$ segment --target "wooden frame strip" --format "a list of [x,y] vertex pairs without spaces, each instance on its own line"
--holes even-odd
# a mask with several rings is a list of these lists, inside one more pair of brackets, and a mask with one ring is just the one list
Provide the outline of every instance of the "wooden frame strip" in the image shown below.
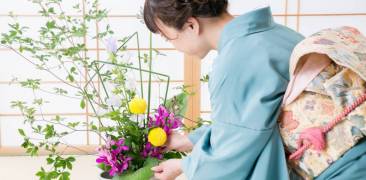
[[200,101],[201,87],[200,81],[201,65],[201,60],[198,58],[184,54],[184,85],[189,87],[188,89],[189,91],[194,93],[193,95],[189,97],[188,105],[188,109],[186,115],[186,117],[189,119],[184,121],[185,125],[189,126],[191,127],[196,125],[197,124],[193,122],[198,120],[200,116],[200,106],[201,99]]

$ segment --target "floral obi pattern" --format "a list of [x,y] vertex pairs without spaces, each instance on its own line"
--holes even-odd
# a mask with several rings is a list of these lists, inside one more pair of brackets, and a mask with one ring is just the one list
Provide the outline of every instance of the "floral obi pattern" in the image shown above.
[[[297,143],[301,132],[308,128],[323,126],[339,114],[348,106],[354,102],[358,97],[366,92],[366,39],[357,29],[350,27],[342,27],[335,29],[326,29],[312,35],[301,42],[296,46],[291,57],[290,64],[290,70],[291,78],[294,78],[298,69],[309,54],[317,54],[328,57],[331,62],[317,74],[306,86],[293,101],[283,106],[279,121],[280,132],[287,152],[291,153],[295,152],[298,147]],[[300,159],[288,161],[289,167],[293,169],[306,179],[311,179],[319,175],[341,157],[346,152],[358,143],[358,141],[366,136],[366,103],[362,103],[331,130],[325,135],[326,143],[325,150],[319,151],[310,148],[306,150]],[[312,62],[317,59],[312,58]]]

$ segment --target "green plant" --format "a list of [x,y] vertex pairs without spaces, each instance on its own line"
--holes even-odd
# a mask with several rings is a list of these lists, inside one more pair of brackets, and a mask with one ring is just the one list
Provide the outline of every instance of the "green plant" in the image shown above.
[[[139,155],[147,149],[148,141],[146,137],[150,129],[158,127],[157,125],[149,125],[149,117],[151,108],[151,84],[153,76],[167,85],[162,104],[168,111],[183,119],[189,94],[184,86],[181,93],[167,100],[170,79],[169,76],[152,71],[152,58],[162,53],[152,48],[151,33],[150,36],[150,48],[147,54],[140,51],[139,36],[137,32],[117,40],[111,38],[114,33],[109,24],[100,27],[97,34],[92,33],[88,24],[104,21],[107,17],[108,10],[99,7],[98,0],[87,1],[73,6],[76,11],[83,12],[83,16],[72,16],[65,13],[62,0],[32,0],[40,9],[39,13],[43,17],[44,23],[38,30],[38,36],[32,36],[28,34],[30,27],[23,26],[17,21],[17,17],[11,14],[14,22],[9,24],[9,31],[1,34],[0,45],[8,48],[33,65],[39,70],[46,72],[54,78],[63,83],[67,88],[61,86],[48,88],[42,85],[42,79],[29,79],[21,80],[14,78],[13,83],[19,83],[21,87],[29,89],[33,96],[33,102],[17,100],[11,102],[11,107],[19,109],[24,118],[24,123],[33,130],[27,133],[23,128],[18,130],[24,141],[22,145],[31,156],[38,155],[39,150],[43,149],[48,152],[47,166],[42,166],[36,174],[41,180],[56,179],[70,179],[70,173],[75,158],[71,155],[66,155],[57,147],[74,148],[88,155],[84,150],[63,141],[65,137],[78,132],[88,132],[95,133],[103,140],[103,144],[120,142],[130,150],[126,151],[119,151],[127,157],[134,158],[129,161],[129,172],[139,171],[149,173],[145,170],[157,161],[149,157],[163,155],[163,158],[180,158],[184,153],[171,152],[152,154],[148,151],[146,156]],[[91,109],[93,113],[89,116],[97,119],[97,122],[91,121],[86,122],[78,119],[71,121],[59,115],[49,118],[44,115],[44,107],[50,103],[46,98],[39,95],[41,92],[79,101],[80,109]],[[90,56],[86,43],[87,37],[100,41],[106,40],[106,45],[109,56],[106,60],[100,61],[98,57]],[[135,97],[148,98],[147,113],[143,116],[131,113],[129,104]],[[134,40],[137,44],[137,55],[138,67],[133,67],[131,62],[126,60],[127,44]],[[140,93],[136,87],[129,87],[129,75],[130,71],[138,71],[140,86]],[[147,95],[143,87],[143,73],[148,73],[148,84]],[[110,171],[113,166],[99,164],[104,171]],[[116,150],[116,146],[107,147],[102,145],[101,149]],[[147,64],[148,69],[142,69],[143,63]]]

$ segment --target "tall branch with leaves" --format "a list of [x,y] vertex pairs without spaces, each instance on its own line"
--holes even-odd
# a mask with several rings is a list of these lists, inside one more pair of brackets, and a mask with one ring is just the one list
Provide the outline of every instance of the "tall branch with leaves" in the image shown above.
[[[64,154],[58,147],[73,148],[87,154],[84,150],[67,143],[64,138],[76,133],[83,132],[96,133],[105,144],[121,142],[130,150],[126,155],[129,163],[129,171],[139,171],[140,168],[145,167],[144,173],[151,174],[149,167],[155,162],[148,157],[171,158],[181,157],[185,153],[169,152],[163,152],[161,147],[151,148],[147,138],[149,131],[160,126],[169,134],[170,130],[178,127],[175,121],[177,117],[184,118],[187,104],[187,99],[190,94],[182,87],[182,93],[167,100],[170,79],[169,76],[152,71],[152,61],[154,54],[158,55],[162,54],[152,47],[152,36],[150,35],[150,49],[148,53],[141,53],[138,32],[118,40],[111,38],[114,34],[109,23],[99,28],[100,32],[94,33],[87,24],[102,24],[98,22],[106,21],[108,11],[99,7],[98,0],[83,0],[81,4],[75,4],[72,8],[83,16],[70,16],[63,9],[64,5],[62,0],[31,0],[31,2],[39,7],[43,22],[37,32],[37,36],[31,35],[30,31],[35,29],[21,25],[15,15],[11,15],[14,22],[9,24],[9,32],[2,33],[0,38],[1,46],[8,48],[41,71],[47,72],[50,76],[66,86],[48,88],[42,85],[42,79],[13,79],[13,83],[19,83],[21,87],[29,89],[33,97],[33,102],[28,102],[21,100],[11,101],[11,107],[19,109],[24,118],[24,123],[30,127],[30,133],[23,129],[18,130],[24,141],[22,145],[30,155],[34,156],[38,155],[40,148],[48,152],[47,166],[41,167],[36,174],[41,180],[56,179],[70,179],[70,173],[75,158]],[[81,109],[91,108],[93,112],[87,115],[97,119],[97,121],[70,120],[58,114],[50,118],[44,115],[44,109],[50,102],[40,95],[42,93],[51,94],[79,101]],[[164,122],[159,122],[163,119],[154,119],[151,115],[151,82],[153,76],[167,84],[163,105],[158,108],[159,116],[163,116]],[[95,57],[89,55],[86,42],[87,38],[105,42],[109,56],[106,61],[100,61]],[[131,112],[131,101],[140,101],[135,97],[145,98],[143,84],[143,73],[148,73],[147,114],[142,116]],[[137,53],[138,67],[133,67],[133,63],[127,60],[127,44],[135,39],[137,43]],[[130,71],[137,71],[140,83],[140,93],[131,82]],[[102,163],[100,168],[113,174],[115,170],[113,166],[107,166]],[[103,145],[101,149],[110,148],[114,153],[115,147],[107,147]],[[148,69],[142,69],[142,62],[146,64]],[[166,112],[172,113],[168,117]],[[124,172],[119,169],[115,172]],[[117,47],[117,43],[122,44]]]

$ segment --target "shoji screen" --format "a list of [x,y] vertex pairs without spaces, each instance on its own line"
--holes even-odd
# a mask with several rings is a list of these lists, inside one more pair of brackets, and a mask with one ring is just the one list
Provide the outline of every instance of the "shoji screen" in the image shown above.
[[[25,80],[29,78],[36,79],[41,79],[42,89],[52,91],[53,87],[60,87],[70,91],[69,88],[65,87],[61,82],[45,73],[40,71],[8,49],[0,47],[0,154],[23,154],[22,149],[18,146],[22,143],[22,139],[18,133],[18,128],[28,128],[23,125],[23,119],[18,110],[10,108],[10,102],[14,100],[19,100],[30,101],[33,97],[32,91],[27,89],[21,88],[19,84],[10,83],[15,76],[20,80]],[[115,33],[115,37],[119,38],[130,35],[138,30],[140,37],[140,46],[146,52],[149,45],[149,32],[137,17],[145,0],[100,0],[100,6],[109,10],[108,22]],[[183,86],[184,80],[184,65],[184,54],[178,52],[168,43],[158,36],[153,35],[153,46],[165,55],[154,58],[153,65],[153,70],[166,74],[171,75],[171,83],[168,97],[180,91],[173,87]],[[13,22],[7,15],[11,11],[17,17],[18,21],[27,26],[31,27],[30,31],[35,34],[41,24],[44,23],[41,16],[37,14],[38,8],[27,0],[3,0],[0,9],[0,33],[5,32],[8,28],[7,24]],[[44,92],[38,92],[37,96],[41,97],[50,102],[44,107],[43,111],[46,118],[51,118],[58,114],[71,121],[81,120],[86,122],[94,121],[90,115],[92,112],[90,108],[83,110],[79,107],[80,101],[66,98]],[[68,136],[64,141],[69,144],[88,151],[94,151],[96,146],[100,143],[99,138],[90,132],[81,132]],[[105,48],[104,42],[93,39],[88,36],[84,38],[88,51],[88,55],[100,60],[104,60],[108,57]],[[64,10],[70,15],[82,18],[82,12],[73,11],[72,6],[79,1],[82,6],[83,0],[64,0],[65,7]],[[165,88],[165,84],[154,80],[152,94],[154,96],[164,96]],[[137,44],[133,41],[128,45],[131,61],[137,60]],[[97,33],[104,22],[99,23],[89,24],[90,32]],[[157,106],[159,100],[153,102],[152,108]],[[187,68],[188,74],[190,74],[191,68]],[[72,153],[78,150],[68,149]],[[144,81],[146,89],[148,83]]]
[[[259,0],[255,1],[251,0],[229,0],[230,4],[230,12],[235,15],[240,15],[250,10],[267,4],[271,6],[275,21],[280,24],[285,25],[301,33],[305,36],[310,35],[321,29],[325,28],[342,26],[345,25],[357,27],[366,36],[366,0]],[[201,83],[201,116],[205,119],[210,120],[210,113],[211,111],[209,101],[209,93],[207,87],[207,83]],[[201,76],[205,76],[210,71],[210,67],[215,56],[215,52],[213,52],[201,62]]]

